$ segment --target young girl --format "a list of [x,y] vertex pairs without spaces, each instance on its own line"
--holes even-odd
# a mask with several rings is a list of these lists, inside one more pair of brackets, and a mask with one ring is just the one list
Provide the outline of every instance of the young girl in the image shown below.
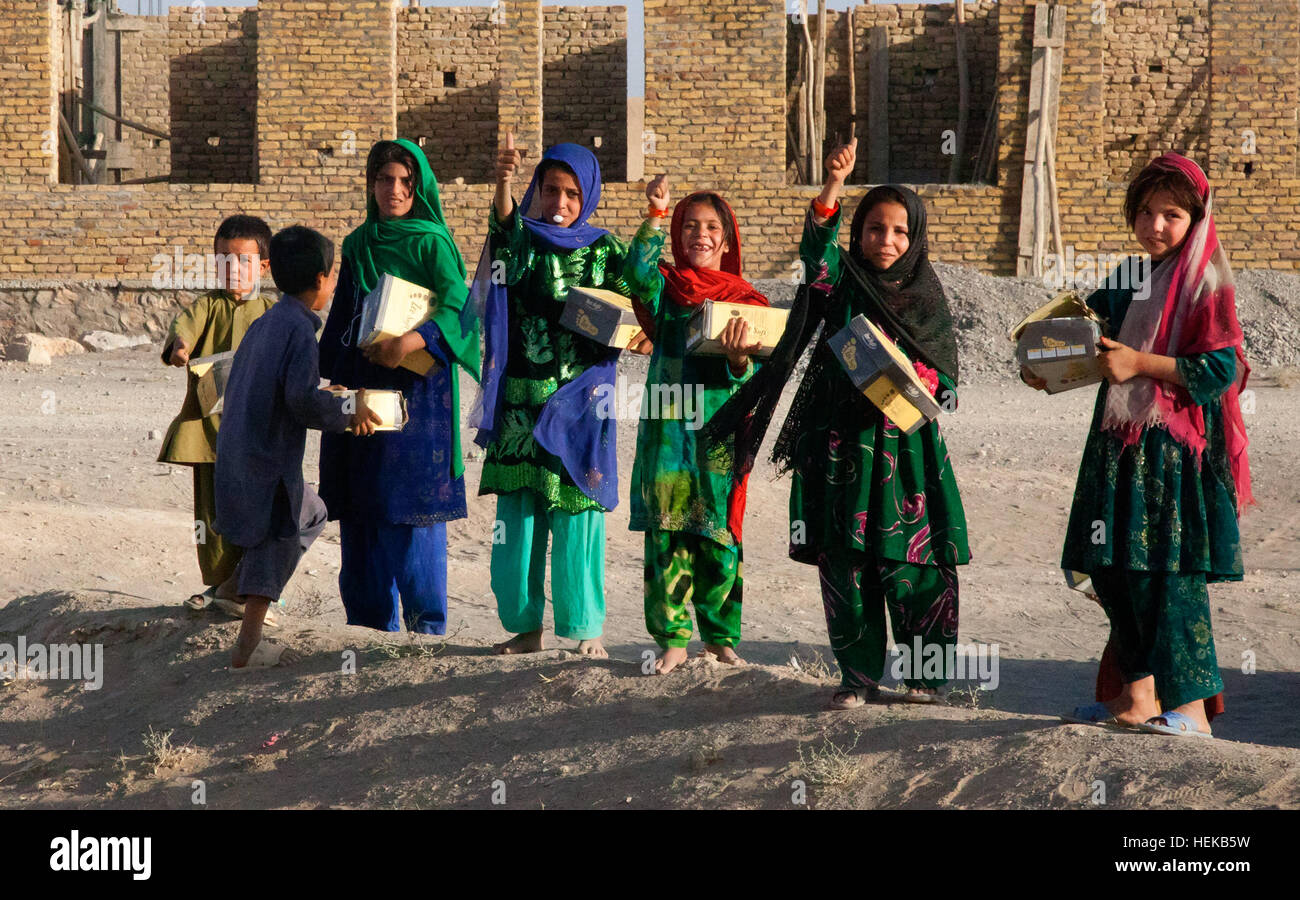
[[885,615],[887,609],[895,641],[906,656],[903,701],[935,703],[937,690],[947,679],[922,670],[922,660],[955,645],[958,622],[958,582],[955,566],[970,561],[964,513],[945,444],[936,421],[906,436],[854,386],[826,343],[856,315],[864,314],[895,340],[945,408],[954,409],[958,367],[953,324],[943,290],[927,258],[925,207],[916,193],[899,186],[881,186],[866,194],[854,215],[849,251],[839,249],[837,237],[841,216],[837,199],[856,158],[856,140],[830,154],[826,182],[806,221],[800,251],[807,272],[819,282],[800,291],[782,342],[762,369],[713,420],[709,438],[736,429],[738,470],[748,471],[783,386],[819,324],[822,333],[772,455],[779,469],[792,468],[790,557],[818,566],[830,641],[842,673],[842,689],[831,697],[831,709],[847,709],[879,697],[886,653]]
[[[1193,161],[1172,152],[1152,161],[1129,187],[1124,205],[1127,221],[1154,264],[1148,285],[1098,290],[1087,300],[1117,339],[1103,338],[1100,363],[1107,380],[1100,387],[1081,465],[1062,558],[1062,567],[1087,574],[1112,626],[1108,652],[1124,683],[1114,700],[1076,709],[1074,718],[1182,735],[1209,735],[1209,716],[1222,708],[1218,695],[1222,689],[1211,628],[1207,582],[1241,580],[1243,573],[1237,515],[1252,501],[1246,437],[1238,399],[1248,374],[1228,260],[1216,236],[1208,178]],[[1039,390],[1045,385],[1022,369],[1023,380]]]
[[729,454],[709,456],[697,438],[699,428],[754,372],[748,326],[742,319],[732,319],[720,335],[726,358],[686,355],[688,321],[705,300],[768,306],[768,300],[741,277],[740,241],[734,212],[718,194],[699,191],[677,204],[672,217],[671,234],[674,265],[660,263],[660,289],[638,298],[640,318],[653,336],[653,351],[646,382],[646,399],[673,397],[672,409],[648,407],[640,422],[632,481],[630,530],[645,532],[645,618],[648,631],[663,650],[655,671],[664,675],[684,661],[692,630],[686,601],[693,601],[705,653],[732,666],[743,662],[733,649],[740,639],[742,587],[741,529],[747,476],[734,477]]
[[[351,387],[398,390],[406,397],[408,420],[403,430],[370,435],[323,434],[321,447],[320,492],[332,518],[340,521],[342,563],[338,584],[350,624],[388,631],[408,630],[428,634],[445,634],[447,610],[446,522],[467,516],[459,429],[458,366],[477,378],[480,359],[478,321],[462,316],[467,298],[466,267],[443,218],[438,185],[422,149],[408,140],[377,142],[367,158],[367,219],[343,242],[343,261],[333,303],[320,342],[321,373],[335,384]],[[430,319],[408,334],[360,348],[363,301],[385,272],[430,289],[434,293]],[[438,362],[424,376],[398,366],[406,354],[425,348]]]
[[[577,640],[580,654],[603,658],[605,512],[617,505],[616,420],[598,415],[600,388],[612,384],[618,350],[597,343],[559,324],[570,286],[605,288],[626,296],[650,294],[663,237],[647,218],[630,246],[588,222],[600,201],[600,169],[594,154],[577,144],[560,144],[546,151],[517,210],[510,188],[521,158],[510,134],[499,155],[496,194],[488,224],[489,237],[473,290],[486,322],[482,396],[473,417],[479,433],[475,440],[486,449],[479,494],[498,494],[490,579],[503,626],[516,636],[494,647],[499,654],[541,651],[547,537],[553,534],[552,583],[556,635]],[[647,188],[653,212],[662,215],[667,206],[666,191],[657,180]]]

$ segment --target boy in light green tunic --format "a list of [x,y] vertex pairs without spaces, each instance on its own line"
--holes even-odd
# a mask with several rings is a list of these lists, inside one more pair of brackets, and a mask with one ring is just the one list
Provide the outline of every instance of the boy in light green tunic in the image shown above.
[[[214,250],[222,264],[217,268],[224,281],[219,289],[206,292],[175,317],[161,351],[163,363],[184,368],[191,360],[236,350],[250,325],[273,305],[276,299],[259,293],[260,280],[269,269],[270,228],[261,218],[236,214],[222,221],[214,240]],[[235,601],[233,577],[241,552],[212,529],[215,507],[213,481],[220,414],[203,416],[197,396],[198,377],[188,372],[185,402],[164,437],[158,461],[187,466],[193,469],[195,523],[194,535],[204,591],[190,596],[185,604],[198,610],[217,600]]]

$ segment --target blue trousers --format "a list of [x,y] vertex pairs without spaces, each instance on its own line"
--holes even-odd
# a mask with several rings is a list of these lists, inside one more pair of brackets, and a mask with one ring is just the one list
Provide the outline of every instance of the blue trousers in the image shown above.
[[443,522],[423,527],[340,519],[342,560],[339,581],[340,592],[349,624],[391,632],[400,631],[404,620],[408,631],[440,635],[445,634],[447,611],[447,560],[446,527]]

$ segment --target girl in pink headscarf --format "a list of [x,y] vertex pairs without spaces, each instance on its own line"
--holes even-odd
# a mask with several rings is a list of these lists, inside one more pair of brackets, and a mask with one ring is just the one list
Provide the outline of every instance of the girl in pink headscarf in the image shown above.
[[[1244,424],[1238,399],[1250,371],[1243,352],[1230,267],[1216,233],[1208,178],[1195,162],[1172,152],[1152,161],[1129,186],[1125,203],[1126,219],[1153,262],[1148,279],[1116,288],[1114,276],[1087,301],[1108,325],[1100,360],[1106,379],[1100,388],[1079,474],[1062,560],[1063,568],[1091,575],[1093,588],[1110,621],[1109,667],[1120,690],[1102,702],[1076,709],[1072,720],[1125,725],[1168,734],[1209,736],[1209,718],[1222,709],[1222,687],[1211,628],[1207,582],[1242,580],[1238,516],[1252,501]],[[1022,372],[1029,386],[1042,389],[1043,383]],[[1133,259],[1123,270],[1129,273],[1142,271]]]

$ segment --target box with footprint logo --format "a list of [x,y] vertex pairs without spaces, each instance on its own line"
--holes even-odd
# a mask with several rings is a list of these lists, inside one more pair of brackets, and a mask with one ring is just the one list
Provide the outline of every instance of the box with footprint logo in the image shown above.
[[640,328],[630,299],[612,291],[602,289],[573,287],[569,290],[560,322],[565,327],[598,343],[624,350]]

